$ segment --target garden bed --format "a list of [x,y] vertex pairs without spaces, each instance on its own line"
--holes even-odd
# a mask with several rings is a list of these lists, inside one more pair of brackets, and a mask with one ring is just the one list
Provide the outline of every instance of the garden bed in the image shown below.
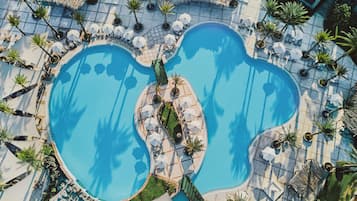
[[176,143],[180,143],[182,140],[182,128],[175,109],[172,103],[173,102],[165,102],[161,107],[159,111],[159,117],[160,121],[164,128],[166,128],[170,138],[170,140],[172,140]]

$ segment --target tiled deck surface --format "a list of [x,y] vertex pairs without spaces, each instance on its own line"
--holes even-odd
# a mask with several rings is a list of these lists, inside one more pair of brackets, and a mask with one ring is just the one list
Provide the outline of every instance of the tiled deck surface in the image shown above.
[[[177,4],[175,14],[168,17],[170,22],[174,21],[180,13],[187,12],[192,16],[192,25],[200,22],[213,21],[221,22],[229,25],[241,33],[246,42],[246,47],[249,54],[255,57],[264,58],[290,72],[298,84],[301,93],[300,106],[296,115],[288,124],[297,130],[300,147],[294,150],[290,149],[278,154],[272,165],[265,163],[261,158],[260,154],[261,150],[270,144],[272,140],[276,139],[276,132],[268,131],[258,137],[251,145],[252,169],[251,177],[241,187],[229,190],[213,192],[205,195],[207,200],[225,200],[226,194],[237,190],[247,191],[252,200],[270,200],[261,188],[276,181],[285,184],[301,166],[306,159],[316,159],[320,164],[329,161],[334,163],[338,160],[348,159],[348,141],[339,134],[332,140],[327,141],[322,135],[316,136],[310,145],[302,143],[302,136],[305,131],[314,131],[313,121],[317,120],[326,102],[328,95],[332,93],[328,88],[324,89],[317,86],[317,80],[326,77],[330,73],[323,71],[311,71],[309,78],[302,79],[297,75],[298,70],[309,64],[307,61],[292,62],[270,56],[266,53],[255,51],[254,46],[256,34],[237,28],[238,20],[249,18],[255,22],[265,14],[261,8],[264,1],[258,0],[251,0],[246,3],[241,2],[237,8],[233,9],[220,5],[209,3],[182,1],[187,3]],[[122,19],[124,27],[133,27],[134,19],[125,6],[125,1],[117,0],[104,0],[94,5],[85,5],[79,10],[86,14],[86,22],[105,23],[114,17],[108,12],[116,10]],[[43,21],[36,21],[32,19],[30,11],[25,4],[14,0],[2,0],[0,6],[0,28],[5,29],[10,29],[5,17],[10,13],[15,13],[21,17],[20,27],[28,34],[50,32],[50,30]],[[149,43],[149,48],[157,42],[161,42],[160,38],[165,34],[158,29],[151,31],[151,27],[159,27],[164,20],[158,9],[152,12],[143,9],[138,13],[139,21],[145,25],[143,32],[138,34],[154,38],[153,44]],[[52,6],[49,20],[51,24],[63,30],[67,30],[73,28],[79,30],[79,25],[71,19],[68,11],[61,6]],[[357,80],[357,74],[356,67],[350,58],[346,57],[339,62],[349,68],[348,80],[342,80],[337,84],[331,85],[334,92],[342,92],[346,95],[347,91]],[[313,35],[322,29],[323,18],[316,13],[303,27],[304,37],[301,49],[307,49],[313,41]],[[13,201],[32,200],[32,190],[22,190],[23,186],[17,185],[5,191],[2,198],[10,196]],[[334,59],[343,53],[340,48],[331,43],[329,49]],[[150,57],[156,56],[156,49],[147,54],[143,53],[144,61],[150,61]],[[293,200],[292,195],[284,192],[283,200]],[[19,195],[20,190],[27,195],[14,197],[13,193]],[[44,116],[46,111],[40,109],[39,114]],[[26,189],[33,189],[26,184]],[[13,28],[11,32],[17,32]],[[46,107],[45,101],[42,107]]]

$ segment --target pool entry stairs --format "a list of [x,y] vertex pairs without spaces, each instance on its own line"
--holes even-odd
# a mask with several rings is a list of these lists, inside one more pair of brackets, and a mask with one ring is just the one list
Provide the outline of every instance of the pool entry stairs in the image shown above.
[[152,67],[155,73],[155,75],[157,82],[160,86],[165,85],[168,83],[168,80],[166,72],[163,61],[161,59],[157,59],[152,61]]
[[204,201],[203,197],[202,196],[198,190],[194,185],[191,180],[186,174],[181,180],[180,183],[180,191],[184,193],[190,201]]

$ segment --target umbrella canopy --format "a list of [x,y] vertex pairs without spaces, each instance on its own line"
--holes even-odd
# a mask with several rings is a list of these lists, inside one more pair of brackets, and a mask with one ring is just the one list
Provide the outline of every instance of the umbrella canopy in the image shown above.
[[179,101],[179,106],[182,108],[187,108],[193,105],[193,101],[191,97],[189,96],[185,96],[187,97],[182,98],[180,102]]
[[134,31],[130,29],[129,29],[124,32],[123,37],[127,40],[131,40],[132,39],[134,35]]
[[174,45],[176,43],[176,39],[174,35],[170,34],[167,34],[164,38],[164,40],[165,44],[170,45]]
[[89,33],[92,34],[97,34],[99,31],[99,25],[95,23],[92,23],[89,28]]
[[152,116],[152,115],[154,111],[154,109],[152,105],[146,105],[142,108],[141,113],[141,115],[145,118]]
[[190,131],[190,132],[194,133],[198,133],[201,129],[201,125],[202,125],[200,121],[196,120],[197,121],[193,121],[188,124],[187,123],[187,127]]
[[262,155],[263,159],[269,162],[270,162],[275,158],[276,154],[275,155],[275,150],[269,146],[265,148],[262,151]]
[[183,112],[183,116],[186,121],[190,121],[194,119],[194,118],[198,116],[198,112],[195,110],[191,108],[188,109]]
[[134,47],[138,48],[142,48],[146,46],[146,42],[147,42],[145,38],[141,36],[138,36],[134,38],[132,42]]
[[290,53],[290,58],[293,60],[297,60],[301,58],[302,57],[302,53],[301,49],[295,48],[291,50]]
[[122,26],[118,26],[114,28],[114,34],[116,37],[120,37],[123,36],[124,32],[125,32],[125,28]]
[[343,101],[344,101],[342,96],[340,94],[336,93],[334,93],[334,94],[330,96],[329,100],[328,100],[331,105],[337,108],[337,107],[341,107],[343,105]]
[[[76,10],[84,4],[86,2],[83,0],[52,0],[52,2],[54,2],[58,4],[62,4],[63,6],[71,8],[75,10]],[[49,0],[50,3],[51,0]]]
[[68,31],[67,34],[67,39],[71,41],[80,41],[80,32],[77,30],[71,29],[73,30]]
[[159,155],[155,160],[155,168],[158,169],[164,169],[166,165],[166,161],[167,161],[164,155]]
[[144,123],[144,127],[148,130],[155,130],[158,126],[159,125],[157,119],[153,118],[149,118],[145,120]]
[[64,48],[62,43],[60,42],[55,42],[51,47],[52,52],[56,53],[60,53],[64,52]]
[[186,25],[190,24],[191,20],[191,16],[189,14],[185,13],[181,14],[179,17],[179,21],[180,21],[185,25]]
[[156,132],[154,132],[148,136],[148,140],[152,146],[156,146],[154,147],[161,145],[163,138],[164,137]]
[[113,33],[113,29],[114,29],[113,25],[109,24],[104,24],[102,29],[103,29],[104,34],[109,35]]
[[283,54],[286,50],[286,49],[283,43],[282,42],[278,42],[273,44],[273,49],[276,54]]
[[183,30],[183,26],[184,26],[182,22],[180,21],[174,21],[172,25],[172,27],[173,31],[178,32],[182,31]]

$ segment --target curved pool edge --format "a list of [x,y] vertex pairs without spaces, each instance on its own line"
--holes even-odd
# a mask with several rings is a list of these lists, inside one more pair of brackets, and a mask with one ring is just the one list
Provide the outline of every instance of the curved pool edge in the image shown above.
[[[46,83],[47,93],[44,100],[45,103],[43,107],[45,111],[45,115],[44,119],[47,127],[48,137],[50,143],[53,148],[55,156],[59,164],[59,166],[62,171],[70,182],[82,189],[82,192],[86,194],[96,201],[100,201],[101,199],[94,196],[78,182],[77,178],[73,175],[64,162],[63,158],[59,152],[55,141],[52,136],[53,135],[51,129],[50,122],[49,107],[52,94],[53,85],[55,80],[58,76],[61,71],[62,66],[69,62],[72,59],[81,52],[87,48],[91,48],[97,46],[101,46],[105,45],[114,46],[121,48],[128,52],[133,58],[136,61],[142,66],[146,66],[139,62],[138,62],[134,54],[130,50],[119,43],[115,43],[115,41],[103,40],[97,40],[88,44],[84,42],[80,45],[66,53],[60,60],[53,69],[55,69],[53,73],[54,75],[53,79],[50,82]],[[148,182],[149,174],[143,185],[143,186]]]
[[[289,71],[283,67],[280,67],[273,63],[261,57],[256,56],[252,55],[250,51],[247,51],[247,47],[246,40],[241,34],[230,25],[222,22],[210,21],[205,22],[201,22],[191,26],[183,33],[177,42],[176,46],[177,46],[173,53],[167,58],[167,62],[175,57],[180,49],[186,34],[192,30],[202,25],[209,24],[218,24],[224,26],[228,29],[235,33],[237,36],[241,38],[243,42],[244,53],[250,57],[250,59],[257,60],[271,64],[275,68],[279,69],[284,73],[292,80],[294,88],[296,89],[297,103],[296,109],[293,115],[285,122],[278,126],[272,127],[273,128],[268,128],[261,132],[256,135],[249,146],[249,162],[251,169],[248,177],[243,183],[233,187],[229,188],[216,189],[208,192],[203,195],[206,196],[214,195],[218,193],[226,192],[230,192],[234,190],[246,188],[253,175],[254,166],[253,160],[256,153],[256,149],[253,149],[253,144],[257,142],[257,140],[270,131],[278,130],[278,128],[283,127],[292,123],[298,116],[301,100],[301,91],[300,86],[297,81],[295,77],[293,77]],[[256,51],[255,46],[254,49],[253,53]]]

